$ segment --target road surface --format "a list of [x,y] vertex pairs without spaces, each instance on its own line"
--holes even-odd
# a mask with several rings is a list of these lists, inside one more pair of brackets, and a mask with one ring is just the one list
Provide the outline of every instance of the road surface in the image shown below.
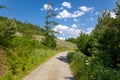
[[53,57],[43,64],[41,65],[25,77],[24,76],[23,80],[74,80],[74,78],[69,67],[69,65],[66,57],[67,53],[68,52],[62,52],[60,53],[59,53]]

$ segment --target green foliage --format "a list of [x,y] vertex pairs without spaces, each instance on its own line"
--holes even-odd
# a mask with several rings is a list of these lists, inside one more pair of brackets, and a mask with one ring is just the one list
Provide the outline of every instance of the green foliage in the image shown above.
[[46,19],[44,29],[45,27],[45,33],[46,31],[45,37],[46,35],[45,39],[43,39],[42,43],[46,46],[47,46],[52,49],[55,49],[57,45],[56,46],[56,42],[54,34],[58,32],[53,31],[52,28],[53,27],[57,25],[58,25],[58,23],[54,21],[49,20],[57,15],[54,13],[56,12],[53,12],[55,11],[50,8],[49,7],[49,6],[53,6],[53,4],[48,4],[48,6],[46,12],[47,13],[45,17]]
[[0,24],[0,32],[1,30],[0,35],[0,44],[3,46],[9,47],[9,43],[11,39],[15,37],[16,29],[16,28],[14,20],[8,20],[10,21],[6,20],[3,22],[1,19]]
[[64,50],[76,50],[77,48],[76,44],[70,42],[57,39],[56,38],[57,45],[57,49]]
[[116,9],[114,9],[115,12],[118,18],[119,17],[120,19],[120,1],[118,0],[116,2]]
[[[104,11],[102,15],[102,17],[101,15],[98,19],[98,25],[97,23],[96,27],[90,35],[84,34],[80,34],[80,36],[76,39],[78,40],[77,44],[78,50],[83,52],[85,55],[90,56],[92,55],[98,57],[102,60],[104,61],[102,63],[102,64],[107,66],[104,67],[118,68],[117,67],[117,65],[119,61],[120,55],[120,41],[119,43],[120,39],[120,31],[119,27],[120,25],[120,21],[119,23],[120,19],[119,18],[115,18],[115,19],[110,17],[110,13],[107,9],[107,11]],[[104,60],[107,60],[106,63]],[[106,57],[107,56],[109,57]]]
[[73,38],[69,38],[64,41],[66,41],[74,43],[77,43],[77,39]]
[[118,66],[120,63],[120,19],[119,15],[120,11],[120,3],[118,0],[116,4],[117,5],[116,12],[115,11],[116,15],[117,13],[116,18],[111,18],[109,10],[105,10],[102,15],[98,18],[98,22],[95,28],[90,35],[84,34],[82,33],[77,39],[77,43],[78,51],[80,51],[83,53],[72,53],[68,54],[69,62],[70,60],[71,67],[75,75],[76,79],[77,80],[119,80],[120,78],[120,66]]
[[42,41],[43,44],[49,48],[53,49],[57,49],[56,48],[57,45],[54,37],[50,35],[47,35]]
[[[46,43],[50,44],[50,47],[48,47],[44,45],[40,42],[33,38],[36,36],[45,36],[46,34],[45,30],[36,25],[35,25],[28,23],[23,23],[14,19],[9,19],[6,17],[0,17],[0,52],[0,66],[3,65],[4,65],[6,70],[5,73],[0,76],[0,80],[20,80],[23,76],[27,74],[32,70],[34,69],[42,63],[44,62],[57,53],[61,49],[53,50],[51,48],[51,44],[53,49],[55,45],[56,47],[56,44],[52,44],[48,42],[52,42],[54,38],[53,36],[49,35],[47,35],[51,37],[46,40],[45,43],[47,45]],[[0,74],[2,72],[3,70],[0,70]],[[1,55],[4,58],[3,60],[1,57]],[[2,55],[3,53],[5,56],[5,57]]]
[[0,5],[0,9],[10,9],[8,7]]
[[[10,18],[0,16],[0,31],[4,29],[6,28],[4,27],[9,27],[11,25],[11,27],[15,27],[16,28],[16,32],[19,33],[21,33],[21,36],[24,36],[30,38],[34,35],[44,35],[45,34],[45,30],[40,27],[41,26],[31,24],[31,23],[17,21],[16,19],[8,19]],[[2,33],[4,32],[0,32],[0,36]],[[12,24],[10,24],[10,23],[11,23]],[[19,36],[19,35],[18,34],[18,36]]]
[[85,55],[90,56],[92,55],[92,51],[94,47],[93,41],[95,40],[91,37],[93,36],[90,36],[84,33],[81,33],[79,37],[77,39],[77,46],[79,51],[82,51]]
[[78,80],[118,80],[120,79],[120,75],[118,74],[120,74],[120,70],[116,70],[109,68],[107,68],[100,64],[98,60],[97,61],[96,57],[88,57],[84,55],[80,52],[71,52],[67,55],[70,65],[70,66],[75,76],[75,79]]
[[51,50],[47,48],[43,45],[35,40],[26,38],[24,37],[17,37],[13,38],[10,42],[11,46],[7,48],[5,48],[7,60],[5,63],[9,69],[7,73],[5,73],[7,74],[2,76],[1,75],[0,80],[20,80],[21,77],[24,77],[22,76],[28,73],[42,63],[52,56],[56,53],[58,53],[54,50]]

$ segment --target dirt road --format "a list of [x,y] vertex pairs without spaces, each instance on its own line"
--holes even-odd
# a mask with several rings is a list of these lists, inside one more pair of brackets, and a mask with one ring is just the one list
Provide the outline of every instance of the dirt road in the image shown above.
[[63,52],[61,53],[60,53],[56,55],[40,66],[25,77],[23,80],[74,80],[73,75],[72,75],[70,70],[69,65],[67,62],[67,57],[66,59],[67,52]]

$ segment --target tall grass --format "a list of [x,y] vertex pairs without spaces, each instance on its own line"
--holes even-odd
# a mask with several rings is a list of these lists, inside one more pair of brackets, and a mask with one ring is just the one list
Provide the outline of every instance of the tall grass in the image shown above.
[[9,65],[10,69],[8,73],[5,75],[1,77],[0,76],[0,80],[20,80],[20,78],[27,74],[38,66],[42,63],[49,59],[49,58],[57,53],[57,51],[55,51],[47,49],[48,50],[44,49],[37,49],[32,52],[31,53],[29,56],[30,57],[26,57],[18,58],[20,57],[15,57],[15,55],[10,55],[14,58],[16,59],[13,61],[9,61]]
[[96,59],[93,57],[89,58],[91,57],[86,57],[86,56],[79,52],[71,52],[66,56],[68,57],[71,68],[75,76],[76,80],[120,80],[120,71],[118,70],[113,69],[106,67],[104,67],[98,63]]
[[6,59],[5,64],[8,68],[8,70],[6,74],[1,76],[0,75],[0,80],[21,80],[19,79],[28,73],[32,70],[34,69],[42,63],[44,62],[52,56],[55,55],[58,51],[55,50],[51,50],[46,47],[40,43],[32,39],[21,37],[17,37],[15,38],[10,41],[9,42],[9,46],[4,48],[3,46],[3,48],[5,52],[4,54],[6,54]]

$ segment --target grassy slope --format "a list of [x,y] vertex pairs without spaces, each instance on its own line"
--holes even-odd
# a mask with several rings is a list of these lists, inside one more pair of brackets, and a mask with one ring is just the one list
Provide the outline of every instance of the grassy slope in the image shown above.
[[[67,43],[65,44],[60,45],[61,43],[58,39],[57,43],[58,41],[58,49],[56,50],[52,50],[48,48],[39,42],[39,38],[36,40],[35,36],[44,36],[44,31],[38,26],[27,23],[23,23],[16,20],[14,20],[16,24],[16,37],[12,38],[14,39],[9,40],[9,45],[6,47],[2,45],[3,43],[0,44],[0,76],[0,80],[21,80],[19,79],[28,73],[42,63],[47,60],[58,52],[62,50],[72,49],[74,48],[74,44],[72,44],[62,41],[62,43]],[[5,17],[0,17],[0,28],[2,31],[2,28],[7,22],[11,21],[11,20]],[[69,44],[73,47],[68,47],[69,45]]]

